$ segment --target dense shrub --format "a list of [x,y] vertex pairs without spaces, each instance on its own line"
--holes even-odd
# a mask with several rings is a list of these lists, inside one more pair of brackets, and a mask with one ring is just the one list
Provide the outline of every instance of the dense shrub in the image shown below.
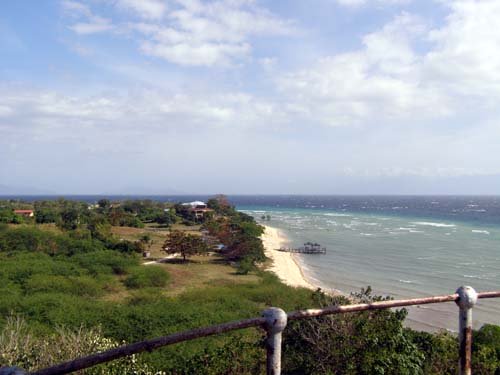
[[0,252],[7,252],[11,253],[18,252],[41,252],[52,255],[70,255],[104,249],[102,242],[85,239],[72,238],[71,236],[64,234],[58,234],[31,227],[22,227],[4,231],[0,231]]
[[117,241],[113,239],[108,238],[105,242],[105,244],[106,248],[112,250],[127,254],[140,253],[142,252],[142,244],[139,242],[133,242],[124,240],[122,241]]
[[157,266],[150,266],[148,267],[138,267],[131,270],[129,275],[124,282],[127,287],[133,289],[143,288],[150,287],[165,287],[169,279],[169,276],[167,272],[161,268]]
[[222,343],[207,345],[199,352],[185,357],[176,356],[162,366],[160,370],[165,371],[169,374],[188,375],[194,374],[201,375],[236,374],[248,375],[265,374],[265,351],[263,346],[261,337],[255,338],[246,338],[237,336],[228,339]]
[[30,277],[26,282],[24,287],[26,294],[31,294],[41,292],[51,292],[56,291],[60,293],[77,295],[82,296],[98,296],[103,294],[103,290],[101,285],[95,278],[88,276],[69,277],[65,276],[42,275],[38,274]]
[[[18,366],[30,372],[62,362],[86,355],[118,347],[121,343],[109,338],[104,337],[101,328],[86,328],[82,326],[76,329],[58,328],[55,333],[40,337],[35,335],[21,318],[10,317],[0,334],[0,366]],[[79,372],[87,374],[141,374],[145,375],[153,373],[145,363],[135,355],[123,358]]]
[[134,257],[121,254],[111,250],[105,250],[103,251],[96,251],[83,254],[79,254],[72,257],[71,259],[81,267],[87,269],[92,275],[103,274],[119,274],[117,275],[125,274],[129,268],[138,265],[138,259]]
[[10,256],[0,254],[0,260],[2,261],[2,265],[0,268],[0,276],[3,278],[8,279],[20,285],[24,285],[27,279],[28,279],[34,275],[50,275],[73,276],[79,275],[86,272],[74,264],[61,259],[54,259],[47,254],[39,253],[19,253],[14,255]]
[[474,333],[472,365],[474,374],[493,374],[497,375],[500,374],[500,326],[486,324],[479,330]]
[[19,224],[24,222],[24,218],[23,217],[16,214],[15,214],[11,208],[0,208],[0,223],[8,223]]
[[[292,322],[287,328],[284,335],[284,354],[285,360],[284,373],[291,374],[372,374],[422,374],[422,367],[424,356],[406,333],[402,324],[406,315],[406,311],[379,310],[353,314],[335,315],[318,318]],[[322,304],[334,305],[341,304],[350,304],[348,299],[341,297],[329,297],[318,293],[317,297]],[[365,302],[381,300],[371,297],[369,289],[355,297]]]

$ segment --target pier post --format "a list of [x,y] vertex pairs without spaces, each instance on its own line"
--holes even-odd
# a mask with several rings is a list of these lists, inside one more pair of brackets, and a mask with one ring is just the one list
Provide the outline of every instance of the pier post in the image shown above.
[[287,315],[285,311],[279,308],[273,307],[263,311],[262,315],[266,320],[265,327],[267,334],[266,344],[267,360],[267,375],[281,375],[281,360],[282,338],[282,332],[286,326],[287,322]]
[[472,309],[477,301],[477,293],[471,286],[463,286],[458,288],[456,292],[459,296],[459,298],[456,302],[459,308],[459,375],[471,375],[472,342]]

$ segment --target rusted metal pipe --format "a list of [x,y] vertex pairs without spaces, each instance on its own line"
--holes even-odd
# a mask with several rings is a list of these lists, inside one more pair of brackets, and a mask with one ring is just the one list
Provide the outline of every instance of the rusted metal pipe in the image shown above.
[[286,326],[287,322],[287,315],[285,311],[279,308],[271,307],[263,312],[262,315],[266,321],[265,326],[264,326],[267,332],[266,344],[267,360],[267,375],[281,375],[281,362],[282,340],[282,333]]
[[372,310],[380,310],[390,308],[437,303],[450,302],[454,301],[458,298],[458,294],[439,296],[401,300],[391,300],[368,303],[339,306],[332,306],[321,309],[311,309],[292,312],[288,314],[288,320],[295,320],[334,314],[356,312]]
[[471,286],[463,286],[457,289],[458,299],[455,301],[459,308],[459,375],[471,375],[472,351],[472,309],[476,303],[478,298],[477,292]]
[[493,291],[489,292],[482,292],[477,294],[477,298],[480,299],[486,298],[484,299],[491,298],[496,298],[500,297],[500,291]]

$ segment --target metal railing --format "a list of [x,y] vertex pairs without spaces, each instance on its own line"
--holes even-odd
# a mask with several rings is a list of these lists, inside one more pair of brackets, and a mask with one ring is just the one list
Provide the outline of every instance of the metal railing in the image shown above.
[[[326,307],[328,308],[303,310],[287,313],[280,308],[272,307],[264,311],[260,317],[221,324],[177,333],[170,335],[126,345],[110,350],[80,358],[33,372],[32,375],[54,375],[65,374],[84,369],[130,355],[153,350],[161,347],[199,338],[252,327],[260,327],[266,331],[267,375],[279,375],[281,371],[281,349],[282,333],[289,321],[297,320],[328,315],[394,308],[409,306],[449,302],[454,301],[459,308],[459,362],[460,375],[471,375],[472,335],[472,310],[478,299],[495,298],[500,297],[500,291],[477,293],[472,287],[464,286],[457,289],[455,294],[403,300],[391,300],[368,303]],[[0,375],[25,375],[24,370],[14,367],[0,368]]]

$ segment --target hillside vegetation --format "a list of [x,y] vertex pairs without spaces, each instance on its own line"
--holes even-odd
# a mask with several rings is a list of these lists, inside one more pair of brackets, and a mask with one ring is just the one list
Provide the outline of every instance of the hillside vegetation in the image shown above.
[[[289,310],[350,303],[348,299],[284,285],[275,276],[258,268],[265,259],[260,235],[263,229],[249,216],[238,212],[221,196],[208,202],[212,213],[201,219],[192,217],[182,206],[148,201],[111,202],[103,200],[93,207],[81,202],[60,201],[27,203],[19,202],[1,202],[0,229],[0,365],[16,365],[30,371],[86,354],[149,338],[166,335],[180,331],[259,315],[269,305]],[[433,334],[417,332],[404,328],[405,310],[368,312],[307,320],[290,323],[284,334],[284,374],[456,374],[458,355],[456,338],[447,333]],[[223,335],[187,342],[96,367],[84,373],[109,374],[135,373],[140,374],[260,374],[266,372],[262,330],[248,329]],[[499,372],[500,328],[495,326],[485,326],[475,334],[473,365],[476,374],[495,374]],[[154,258],[165,256],[166,247],[178,246],[169,237],[178,232],[204,240],[205,244],[183,261],[181,257],[154,264],[143,265],[142,252],[156,245]],[[35,218],[13,217],[12,208],[35,209]],[[354,297],[366,301],[379,300],[367,288]]]

